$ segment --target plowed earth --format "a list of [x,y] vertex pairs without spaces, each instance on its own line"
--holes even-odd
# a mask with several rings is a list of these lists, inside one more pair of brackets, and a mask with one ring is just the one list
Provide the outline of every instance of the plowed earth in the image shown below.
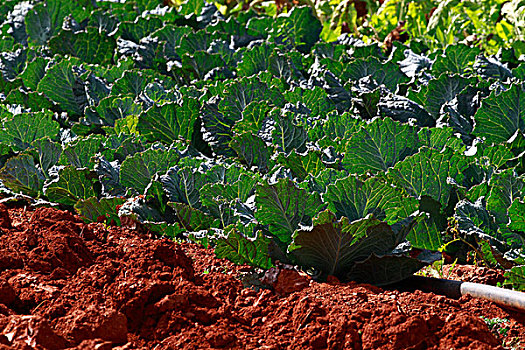
[[[249,270],[215,258],[213,252],[190,243],[178,244],[167,239],[159,239],[137,229],[109,227],[99,224],[84,224],[81,219],[67,212],[46,208],[33,210],[0,205],[0,349],[212,349],[216,348],[253,349],[501,349],[503,344],[516,348],[525,343],[525,315],[498,307],[490,302],[466,297],[455,300],[429,293],[388,290],[361,284],[318,283],[292,270],[273,269],[273,288],[256,290],[244,287],[238,275]],[[480,316],[505,318],[505,336],[489,328]],[[491,281],[499,278],[494,271],[473,272],[467,267],[461,274],[456,266],[456,276],[472,279],[487,275]]]

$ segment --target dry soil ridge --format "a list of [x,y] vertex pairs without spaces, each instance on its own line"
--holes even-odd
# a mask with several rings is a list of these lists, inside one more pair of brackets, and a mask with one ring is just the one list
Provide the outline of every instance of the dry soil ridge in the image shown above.
[[[0,206],[0,349],[209,349],[218,348],[251,349],[501,349],[503,339],[494,335],[479,316],[507,318],[507,339],[519,340],[525,345],[525,315],[503,309],[489,302],[465,297],[457,300],[418,291],[411,293],[352,283],[317,283],[291,270],[278,270],[273,290],[263,289],[258,291],[244,288],[237,275],[247,268],[214,258],[213,252],[192,244],[179,244],[129,228],[107,227],[101,224],[84,224],[80,218],[63,211],[47,208],[28,210]],[[465,268],[464,276],[483,277]],[[485,271],[489,278],[494,272]]]

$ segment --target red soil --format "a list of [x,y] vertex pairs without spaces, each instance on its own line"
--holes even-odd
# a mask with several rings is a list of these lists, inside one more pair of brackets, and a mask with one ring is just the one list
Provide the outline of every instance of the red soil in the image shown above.
[[[219,348],[252,349],[502,349],[504,343],[515,348],[525,345],[525,314],[503,309],[487,301],[463,297],[457,300],[418,291],[411,293],[352,283],[318,283],[292,270],[274,269],[273,289],[256,290],[244,287],[237,275],[250,269],[215,258],[213,252],[189,243],[180,244],[129,228],[105,227],[101,224],[85,224],[77,217],[66,212],[47,208],[28,210],[0,206],[0,349],[208,349]],[[480,316],[505,318],[506,337],[491,332]]]

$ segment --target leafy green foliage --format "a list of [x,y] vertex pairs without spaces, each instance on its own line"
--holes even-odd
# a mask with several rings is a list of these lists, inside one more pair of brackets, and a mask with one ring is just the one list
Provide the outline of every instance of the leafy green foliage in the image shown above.
[[323,204],[318,193],[310,194],[305,190],[297,188],[289,179],[281,179],[274,185],[266,184],[258,185],[255,199],[257,207],[256,216],[257,220],[262,224],[269,225],[269,231],[283,243],[288,244],[291,242],[293,233],[298,229],[300,225],[310,225],[312,217],[316,215],[322,208]]
[[150,182],[153,176],[158,173],[162,174],[177,163],[178,157],[176,150],[170,150],[166,151],[161,149],[157,150],[150,149],[127,158],[122,163],[120,170],[120,178],[122,185],[133,189],[142,194]]
[[463,91],[463,89],[470,84],[474,84],[475,79],[467,79],[458,75],[454,75],[450,76],[446,74],[442,74],[439,78],[430,80],[427,86],[422,87],[420,91],[415,94],[412,98],[426,108],[430,115],[436,120],[442,106],[446,103],[451,101],[456,96]]
[[301,52],[305,53],[310,51],[312,47],[319,39],[322,28],[321,24],[315,17],[311,8],[305,6],[295,8],[287,14],[281,14],[274,25],[277,30],[274,35],[277,42],[289,43],[295,47]]
[[137,131],[149,141],[160,141],[169,144],[179,139],[190,141],[193,133],[193,127],[197,117],[195,112],[199,107],[198,101],[191,99],[184,102],[182,107],[168,103],[161,106],[154,106],[150,109],[142,113],[139,117],[137,127]]
[[328,208],[339,217],[345,217],[352,221],[364,218],[369,214],[373,214],[375,218],[389,222],[394,223],[400,218],[405,218],[413,212],[417,210],[417,202],[398,189],[391,186],[383,180],[376,178],[372,178],[364,182],[351,175],[345,178],[336,180],[334,184],[329,184],[326,189],[323,199],[328,203]]
[[383,120],[378,119],[363,127],[352,135],[348,141],[343,163],[346,168],[351,172],[358,174],[362,174],[368,171],[376,173],[386,171],[404,158],[417,152],[419,144],[417,133],[417,128],[401,124],[387,118]]
[[171,203],[170,201],[169,205],[173,207],[176,211],[178,219],[181,225],[185,230],[190,232],[195,231],[206,230],[212,227],[214,220],[211,216],[192,206],[181,203]]
[[58,203],[68,206],[74,206],[80,199],[84,200],[95,196],[96,194],[93,185],[96,176],[87,169],[78,169],[72,166],[67,166],[60,171],[56,180],[51,182],[46,186],[45,191],[46,196],[52,201]]
[[245,230],[241,227],[232,226],[225,229],[226,236],[228,237],[218,240],[215,250],[217,257],[222,258],[226,258],[238,264],[246,264],[257,267],[264,268],[268,268],[272,266],[269,256],[269,248],[270,240],[262,235],[260,231],[255,239],[248,238],[243,232]]
[[32,156],[24,154],[10,158],[0,170],[0,178],[7,187],[16,192],[20,192],[30,196],[37,197],[42,193],[45,178],[41,171],[36,167]]
[[121,222],[117,212],[117,206],[121,205],[126,201],[122,198],[112,197],[97,199],[95,196],[87,199],[78,201],[74,206],[77,213],[83,217],[87,222],[98,222],[102,221],[106,223],[111,223],[112,219],[116,223]]
[[463,44],[456,45],[449,45],[442,54],[436,57],[436,60],[432,66],[432,71],[437,77],[443,73],[455,73],[460,74],[464,73],[471,63],[474,62],[476,57],[481,51],[477,48],[473,48]]
[[70,2],[66,0],[50,0],[39,4],[38,4],[26,15],[25,20],[26,31],[30,41],[40,45],[44,44],[60,30],[66,16],[71,13],[72,7]]
[[[329,210],[320,213],[313,221],[313,228],[309,230],[300,230],[295,233],[293,243],[290,249],[301,264],[314,267],[326,274],[333,275],[343,280],[351,279],[368,280],[360,275],[363,269],[373,269],[374,283],[380,285],[392,283],[404,279],[426,264],[413,258],[392,254],[393,250],[404,237],[387,225],[369,215],[361,219],[351,222],[345,217],[338,221]],[[404,263],[400,269],[397,263],[393,274],[378,274],[383,268],[382,263],[366,264],[361,263],[369,259],[376,259],[380,261],[387,258],[389,262],[394,258],[403,258],[410,262],[414,260],[409,269]],[[399,230],[406,234],[407,230]],[[408,225],[412,225],[412,221]]]
[[497,229],[497,227],[494,218],[489,213],[485,207],[485,201],[481,198],[474,203],[465,200],[457,203],[455,219],[457,220],[457,226],[461,233],[467,236],[473,236],[482,235],[486,233],[493,234]]
[[48,137],[51,138],[57,135],[59,128],[59,124],[52,119],[52,113],[38,112],[36,113],[24,113],[12,116],[13,118],[5,119],[3,123],[0,135],[0,141],[16,150],[22,151],[30,147],[32,142]]
[[[500,228],[506,231],[506,227],[509,223],[509,217],[508,210],[516,200],[523,200],[525,195],[525,183],[521,177],[517,177],[515,173],[509,169],[493,176],[489,182],[492,187],[487,198],[487,209],[490,210]],[[507,237],[506,240],[512,241],[513,237]],[[514,213],[516,209],[516,206],[514,206]]]
[[74,115],[79,115],[83,112],[83,108],[86,104],[87,98],[81,94],[80,90],[81,84],[73,70],[74,66],[79,62],[73,59],[64,59],[48,69],[38,84],[37,91],[42,93],[57,104],[64,110]]
[[245,162],[249,166],[257,166],[260,171],[264,173],[268,171],[270,162],[270,149],[264,142],[262,139],[248,132],[243,134],[234,136],[229,146],[238,154],[239,158]]
[[398,163],[392,168],[388,172],[389,177],[395,182],[400,184],[409,194],[419,199],[424,196],[428,196],[439,202],[443,206],[447,205],[452,188],[452,184],[449,179],[452,179],[459,183],[462,181],[463,173],[467,166],[467,160],[464,156],[456,154],[449,149],[442,153],[426,147],[422,147],[419,153],[407,158],[403,161]]
[[515,200],[509,208],[509,215],[510,219],[509,228],[518,231],[525,232],[525,203],[519,200]]
[[512,85],[509,90],[505,91],[498,95],[494,90],[488,98],[482,101],[482,105],[475,116],[476,126],[474,129],[474,134],[485,138],[487,142],[496,144],[508,141],[518,131],[523,133],[525,126],[525,93],[520,85]]
[[[525,81],[522,8],[516,2],[400,1],[377,2],[321,1],[313,8],[266,2],[234,2],[170,1],[174,8],[161,10],[159,1],[111,2],[50,0],[30,2],[13,16],[15,0],[0,6],[3,29],[0,41],[0,185],[2,195],[51,202],[65,209],[75,210],[87,220],[119,225],[121,216],[138,221],[148,230],[180,239],[185,237],[216,248],[217,256],[268,269],[276,259],[347,279],[383,284],[399,281],[431,261],[429,252],[442,250],[464,262],[474,252],[479,261],[507,269],[508,284],[518,289],[524,260],[524,157],[525,147],[523,85]],[[405,43],[393,42],[391,33],[401,19],[405,24],[397,29]],[[259,12],[242,12],[247,4]]]
[[101,33],[95,28],[90,27],[84,32],[74,33],[68,30],[63,30],[57,35],[50,40],[49,44],[54,53],[65,55],[70,55],[78,58],[85,62],[95,64],[106,64],[111,62],[116,45],[115,41],[112,37],[108,37],[105,33]]
[[384,84],[390,91],[394,92],[400,84],[409,81],[408,77],[402,73],[394,63],[390,62],[383,63],[378,59],[374,57],[364,58],[355,60],[346,67],[343,73],[343,77],[352,81],[358,81],[363,78],[370,77],[375,81],[375,84],[379,85]]
[[505,279],[504,285],[510,287],[519,291],[523,291],[525,290],[524,285],[525,287],[525,265],[520,265],[522,266],[518,266],[512,267],[509,271],[505,272],[505,273],[506,281]]
[[78,168],[93,168],[95,164],[92,158],[96,153],[100,152],[103,146],[102,143],[102,138],[98,135],[92,135],[88,137],[79,139],[69,143],[63,149],[60,159],[60,164],[65,165],[72,165]]
[[[399,21],[404,21],[404,29],[412,43],[433,49],[449,48],[448,46],[459,42],[474,43],[490,53],[496,53],[499,48],[510,48],[518,52],[517,57],[524,52],[523,48],[524,32],[522,28],[523,20],[523,5],[518,1],[504,2],[493,0],[480,2],[474,1],[450,1],[444,2],[435,0],[425,1],[412,0],[403,2],[390,2],[378,8],[368,7],[371,12],[367,25],[357,29],[368,39],[376,38],[382,41],[398,25]],[[458,50],[449,50],[450,55],[456,56],[455,62],[460,66],[464,64],[465,51],[463,48]]]
[[386,254],[395,247],[395,236],[387,225],[381,225],[380,221],[369,216],[351,223],[345,218],[341,221],[336,221],[334,215],[329,211],[324,211],[314,221],[312,231],[298,231],[294,238],[294,253],[300,262],[306,265],[315,267],[332,275],[340,277],[350,269],[356,261],[365,260],[373,251],[382,255]]

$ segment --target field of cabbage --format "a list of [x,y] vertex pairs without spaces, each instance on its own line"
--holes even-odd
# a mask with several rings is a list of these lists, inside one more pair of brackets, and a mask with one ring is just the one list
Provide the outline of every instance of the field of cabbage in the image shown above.
[[[343,281],[352,280],[382,285],[400,281],[426,266],[442,259],[505,269],[505,285],[520,290],[525,288],[525,161],[525,58],[519,30],[506,19],[497,19],[494,34],[459,41],[455,34],[443,33],[442,13],[453,10],[444,6],[428,10],[424,35],[417,39],[410,10],[405,16],[405,24],[373,37],[365,32],[402,2],[387,2],[372,13],[353,17],[354,23],[343,19],[330,29],[318,19],[333,18],[317,8],[284,5],[276,10],[241,10],[196,0],[168,7],[153,0],[119,1],[5,1],[0,6],[1,37],[0,42],[0,189],[3,202],[23,200],[39,206],[56,206],[78,213],[87,221],[118,225],[131,220],[153,232],[179,240],[188,239],[213,247],[218,257],[266,269],[278,261],[300,266],[321,281],[331,274]],[[515,23],[523,19],[523,5],[513,0]],[[410,2],[409,10],[425,3]],[[497,29],[509,29],[505,38]],[[350,22],[357,28],[347,31]]]

